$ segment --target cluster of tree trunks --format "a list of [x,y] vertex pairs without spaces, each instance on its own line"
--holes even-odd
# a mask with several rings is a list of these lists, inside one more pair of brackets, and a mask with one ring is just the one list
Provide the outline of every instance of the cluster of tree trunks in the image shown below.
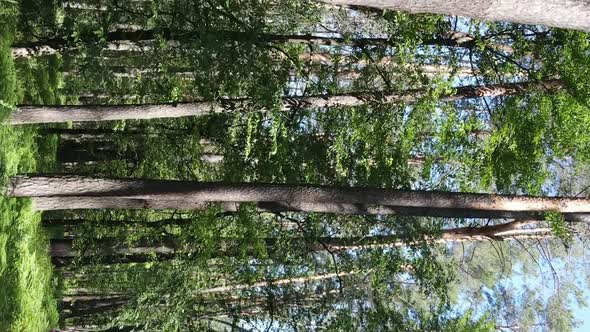
[[[425,236],[423,240],[418,240],[411,242],[401,240],[395,235],[378,235],[362,237],[302,237],[289,239],[289,246],[308,252],[319,252],[327,250],[333,253],[344,251],[406,246],[417,244],[421,242],[432,244],[490,240],[499,241],[516,239],[545,238],[551,237],[551,229],[541,227],[523,228],[529,226],[537,226],[541,222],[534,220],[517,220],[511,222],[494,225],[474,227],[462,227],[444,230],[436,236]],[[136,263],[177,259],[181,259],[193,250],[194,244],[183,243],[181,239],[171,236],[155,240],[149,239],[138,240],[132,246],[115,238],[103,238],[95,242],[97,252],[91,250],[81,253],[74,249],[73,239],[51,239],[50,244],[50,253],[53,263],[58,267],[67,266],[77,259],[77,264],[101,263],[99,264]],[[217,253],[221,256],[237,256],[242,253],[244,244],[238,238],[222,238],[217,244]],[[279,238],[264,238],[264,242],[266,246],[267,252],[279,252]],[[162,222],[142,222],[134,225],[162,226]],[[122,221],[108,223],[112,225],[133,225],[133,223],[126,223]],[[180,221],[168,220],[177,225],[183,225]],[[247,248],[254,253],[256,248]],[[103,223],[96,223],[97,227]]]

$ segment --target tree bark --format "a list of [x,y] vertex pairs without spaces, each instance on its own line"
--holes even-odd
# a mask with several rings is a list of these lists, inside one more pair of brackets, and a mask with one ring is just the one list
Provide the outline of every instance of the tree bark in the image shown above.
[[[360,204],[323,203],[305,202],[293,203],[275,202],[263,202],[255,204],[256,210],[260,212],[278,213],[285,212],[309,212],[339,214],[370,215],[387,215],[456,218],[475,218],[488,219],[492,218],[517,219],[544,219],[544,212],[514,211],[490,211],[452,208],[448,209],[438,209],[392,206],[381,206]],[[196,202],[184,200],[158,199],[140,199],[109,197],[87,197],[66,196],[62,197],[33,197],[33,208],[39,211],[101,209],[164,209],[187,210],[201,210],[212,206],[206,202]],[[564,215],[566,220],[574,222],[590,222],[590,213],[569,213]],[[223,212],[237,212],[241,203],[232,202],[217,204]]]
[[5,194],[14,197],[32,197],[61,199],[67,209],[68,201],[81,200],[105,199],[112,204],[132,205],[140,202],[144,207],[161,208],[175,204],[182,204],[191,208],[204,208],[207,202],[219,202],[229,204],[246,202],[257,203],[263,208],[268,205],[270,209],[310,212],[323,207],[353,211],[361,208],[388,209],[433,210],[432,214],[436,214],[437,209],[467,213],[484,213],[509,212],[542,213],[552,211],[563,213],[590,213],[590,199],[580,198],[523,196],[473,193],[426,191],[410,191],[374,188],[244,183],[231,184],[164,180],[92,178],[72,175],[62,176],[17,176],[12,178]]
[[410,0],[314,0],[316,1],[334,5],[347,5],[406,11],[410,13],[430,13],[471,17],[479,20],[496,21],[506,21],[518,23],[590,31],[590,2],[583,0],[571,0],[567,1],[559,0]]
[[[11,113],[8,119],[8,124],[26,124],[45,123],[99,121],[136,119],[174,118],[192,116],[203,116],[215,113],[230,112],[236,109],[248,107],[251,99],[245,98],[229,98],[216,102],[205,101],[180,103],[134,105],[116,105],[102,106],[98,105],[60,106],[22,106]],[[316,108],[325,108],[343,106],[352,107],[364,105],[371,101],[379,101],[387,103],[403,102],[412,103],[427,95],[428,91],[423,89],[413,89],[400,94],[386,91],[370,92],[372,91],[339,94],[287,97],[282,97],[282,109],[286,111],[291,109],[303,107]],[[523,82],[488,85],[476,85],[455,87],[455,91],[439,97],[439,101],[452,101],[484,97],[495,97],[513,95],[533,91],[556,92],[564,87],[562,80],[546,80],[537,82]]]
[[[120,247],[118,252],[113,248],[106,248],[105,252],[98,254],[78,255],[71,247],[71,243],[67,243],[68,240],[51,240],[50,245],[51,262],[56,268],[60,268],[70,266],[75,263],[77,267],[82,266],[98,264],[108,265],[119,264],[141,263],[161,261],[169,261],[174,259],[178,259],[180,255],[171,251],[166,251],[167,248],[148,247],[142,248],[126,248]],[[68,245],[70,249],[66,249]]]
[[[391,45],[391,39],[386,37],[360,38],[350,40],[340,37],[332,37],[309,34],[296,34],[286,35],[240,31],[216,31],[207,33],[209,38],[214,38],[220,42],[233,41],[262,44],[274,43],[279,44],[287,43],[324,45],[328,46],[349,45],[359,46],[382,45]],[[143,50],[150,45],[141,45],[142,42],[154,40],[161,37],[177,45],[201,39],[203,35],[198,31],[177,31],[168,29],[152,30],[136,30],[118,29],[105,34],[104,39],[107,43],[107,48],[114,50]],[[14,44],[12,48],[12,57],[17,58],[25,58],[59,53],[71,47],[75,49],[74,42],[62,37],[57,37],[35,42],[26,42]],[[454,47],[474,48],[477,44],[474,37],[465,33],[452,31],[443,35],[421,41],[424,45]],[[97,42],[97,37],[93,35],[83,35],[78,38],[86,42],[93,43]],[[498,50],[504,49],[500,48],[494,47]]]

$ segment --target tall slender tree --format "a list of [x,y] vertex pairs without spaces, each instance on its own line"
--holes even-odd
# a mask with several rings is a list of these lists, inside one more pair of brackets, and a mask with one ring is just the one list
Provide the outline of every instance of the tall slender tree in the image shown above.
[[487,216],[491,217],[520,216],[525,218],[543,213],[560,212],[579,220],[585,214],[590,213],[590,200],[582,198],[542,197],[433,191],[410,191],[374,188],[301,186],[247,183],[234,184],[160,180],[124,179],[106,179],[75,176],[55,176],[51,177],[39,176],[19,176],[13,178],[6,192],[11,197],[34,197],[42,203],[37,209],[98,208],[185,208],[201,209],[211,202],[222,202],[229,209],[235,209],[235,203],[257,203],[261,209],[274,211],[328,212],[376,214],[396,213],[410,215],[473,217]]
[[[72,106],[22,106],[10,114],[8,124],[18,124],[97,121],[133,119],[150,119],[208,115],[216,113],[230,112],[237,109],[247,108],[250,100],[246,98],[227,98],[217,102],[195,102],[141,105],[130,105],[92,106],[88,105]],[[369,91],[294,97],[282,97],[280,108],[285,111],[300,108],[310,108],[351,107],[363,105],[373,100],[388,103],[402,102],[412,103],[423,97],[427,96],[428,91],[424,89],[418,89],[397,93],[386,91]],[[453,101],[473,98],[506,96],[523,93],[539,91],[544,92],[554,92],[564,88],[562,80],[547,80],[538,82],[522,82],[486,85],[459,86],[455,88],[453,92],[441,96],[439,101]]]

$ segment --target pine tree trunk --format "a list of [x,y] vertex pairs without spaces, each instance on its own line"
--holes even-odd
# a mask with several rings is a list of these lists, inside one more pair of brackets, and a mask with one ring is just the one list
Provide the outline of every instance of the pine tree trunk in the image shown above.
[[[272,202],[261,202],[255,204],[257,211],[273,213],[288,212],[309,212],[339,214],[370,215],[389,215],[458,218],[475,218],[488,219],[493,218],[516,219],[544,219],[544,212],[517,211],[495,211],[452,208],[448,209],[438,208],[437,209],[393,206],[380,206],[361,204],[324,203],[304,202],[294,203]],[[212,205],[208,203],[183,200],[163,199],[143,199],[112,197],[93,197],[65,196],[63,197],[33,197],[33,206],[37,211],[103,209],[160,209],[191,210],[204,210]],[[590,213],[566,213],[565,217],[568,221],[579,222],[590,222]],[[217,208],[229,213],[237,212],[241,203],[228,202],[216,204]]]
[[[214,113],[231,112],[235,109],[247,107],[250,100],[246,98],[224,99],[219,102],[196,102],[161,104],[136,105],[82,106],[23,106],[11,113],[8,119],[8,124],[22,124],[72,122],[167,118],[173,118],[191,116],[202,116]],[[299,107],[318,108],[325,108],[342,106],[353,107],[363,105],[370,101],[379,101],[387,103],[401,102],[412,103],[428,94],[425,89],[416,89],[401,93],[391,93],[386,91],[370,92],[358,92],[341,94],[321,95],[282,98],[282,109],[286,111]],[[563,82],[559,80],[548,80],[537,82],[524,82],[497,84],[481,86],[477,85],[456,87],[454,92],[440,96],[439,101],[452,101],[484,97],[495,97],[513,95],[533,91],[543,91],[554,92],[563,88]]]
[[472,17],[479,20],[496,21],[506,21],[518,23],[573,29],[586,31],[590,31],[590,2],[583,0],[571,0],[567,1],[559,0],[314,0],[316,1],[334,5],[346,5],[359,6],[406,11],[410,13],[431,13],[447,15]]
[[96,204],[94,208],[107,208],[96,203],[107,202],[113,206],[139,208],[137,203],[146,208],[169,208],[173,205],[183,206],[187,209],[206,207],[208,202],[221,202],[230,208],[233,203],[249,202],[259,204],[260,209],[267,206],[270,211],[282,209],[290,211],[315,212],[320,209],[351,212],[366,209],[376,209],[365,213],[402,209],[416,210],[433,215],[438,214],[437,210],[467,215],[480,213],[492,215],[496,213],[542,213],[552,211],[564,213],[590,213],[590,199],[558,197],[543,197],[431,191],[407,191],[390,189],[269,184],[244,183],[234,184],[163,180],[91,178],[78,176],[17,176],[12,178],[5,194],[14,197],[32,197],[57,199],[64,205],[60,208],[69,208],[76,205],[76,200],[87,200]]

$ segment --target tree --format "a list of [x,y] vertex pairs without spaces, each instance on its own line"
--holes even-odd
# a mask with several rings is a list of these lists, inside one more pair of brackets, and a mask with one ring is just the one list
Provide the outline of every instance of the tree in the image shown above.
[[415,1],[403,0],[383,0],[379,1],[365,0],[316,0],[316,1],[334,5],[342,5],[363,6],[383,9],[400,10],[412,13],[431,13],[472,17],[476,19],[494,21],[506,21],[519,23],[590,31],[590,24],[587,18],[590,14],[590,6],[586,1],[578,0],[567,3],[557,0],[540,0],[518,1],[507,0],[497,1],[488,0],[476,1],[460,1],[450,2],[443,0],[432,1],[426,0]]
[[19,176],[13,178],[6,192],[11,197],[35,197],[41,201],[64,204],[60,208],[79,207],[77,201],[81,201],[86,208],[183,208],[204,208],[208,202],[229,203],[229,210],[232,203],[257,203],[263,210],[267,205],[269,210],[321,212],[338,212],[352,213],[356,211],[377,214],[389,210],[393,213],[400,210],[402,214],[438,216],[477,217],[483,215],[499,217],[510,215],[534,215],[539,213],[558,212],[573,217],[590,212],[590,201],[584,198],[544,197],[425,191],[409,191],[386,189],[307,186],[294,186],[275,184],[242,183],[238,184],[206,183],[183,181],[130,179],[106,179],[71,176],[37,177]]
[[[142,46],[141,42],[154,40],[158,38],[163,38],[173,43],[185,43],[201,39],[213,39],[218,42],[234,41],[241,43],[252,43],[265,48],[267,43],[283,44],[288,43],[310,43],[318,45],[334,46],[343,45],[350,43],[355,46],[384,45],[391,43],[390,38],[377,37],[373,38],[361,38],[350,40],[340,37],[330,37],[308,34],[304,35],[298,34],[287,35],[260,33],[248,31],[209,31],[205,33],[198,31],[191,31],[168,29],[162,29],[157,31],[151,30],[118,30],[106,32],[103,42],[107,42],[106,49],[117,51],[144,51],[149,50],[150,46]],[[37,42],[30,42],[13,45],[12,54],[14,58],[23,58],[55,54],[67,50],[71,43],[67,38],[58,37]],[[467,34],[455,32],[422,41],[425,45],[455,47],[475,48],[476,42],[475,38]],[[80,41],[92,44],[99,44],[96,35],[90,35],[81,36]],[[510,48],[499,45],[491,45],[491,47],[499,50],[510,51]]]
[[[105,121],[112,120],[169,118],[192,116],[202,116],[239,109],[247,108],[249,104],[249,98],[227,98],[217,102],[190,102],[146,105],[78,106],[62,106],[52,107],[22,106],[10,114],[8,123],[15,124],[50,123],[62,122]],[[353,107],[363,105],[372,100],[388,103],[403,102],[412,103],[426,96],[428,91],[424,89],[416,89],[399,94],[386,91],[368,91],[329,95],[319,95],[295,97],[283,97],[279,108],[284,111],[303,107],[308,108]],[[563,83],[559,80],[547,80],[539,82],[523,82],[476,86],[460,86],[440,97],[440,101],[454,101],[462,99],[505,96],[522,93],[539,91],[554,92],[563,88]]]
[[[355,251],[399,247],[424,244],[428,245],[480,241],[502,241],[536,239],[546,239],[552,237],[550,228],[540,227],[541,221],[529,220],[525,221],[517,220],[495,225],[444,229],[432,236],[425,236],[412,242],[402,240],[399,235],[381,235],[361,237],[294,237],[286,239],[274,238],[266,238],[262,240],[268,252],[274,252],[299,250],[310,253],[328,251],[334,254],[350,251]],[[137,263],[177,259],[178,260],[189,259],[196,251],[192,248],[196,245],[189,240],[184,240],[179,237],[167,236],[156,239],[144,238],[134,241],[132,245],[125,243],[116,238],[103,238],[94,241],[93,247],[76,251],[73,239],[50,239],[50,253],[54,266],[61,267],[71,263],[76,259],[76,264],[108,264]],[[219,257],[238,257],[243,251],[255,256],[257,250],[253,247],[245,248],[238,238],[223,237],[214,244]],[[158,222],[135,223],[136,224],[151,227],[162,227],[162,223]],[[110,222],[111,227],[115,225],[121,225],[133,226],[134,223]],[[98,222],[93,226],[98,227],[104,222]],[[175,224],[179,227],[183,225],[176,220]],[[522,228],[526,227],[535,226],[534,228]]]

